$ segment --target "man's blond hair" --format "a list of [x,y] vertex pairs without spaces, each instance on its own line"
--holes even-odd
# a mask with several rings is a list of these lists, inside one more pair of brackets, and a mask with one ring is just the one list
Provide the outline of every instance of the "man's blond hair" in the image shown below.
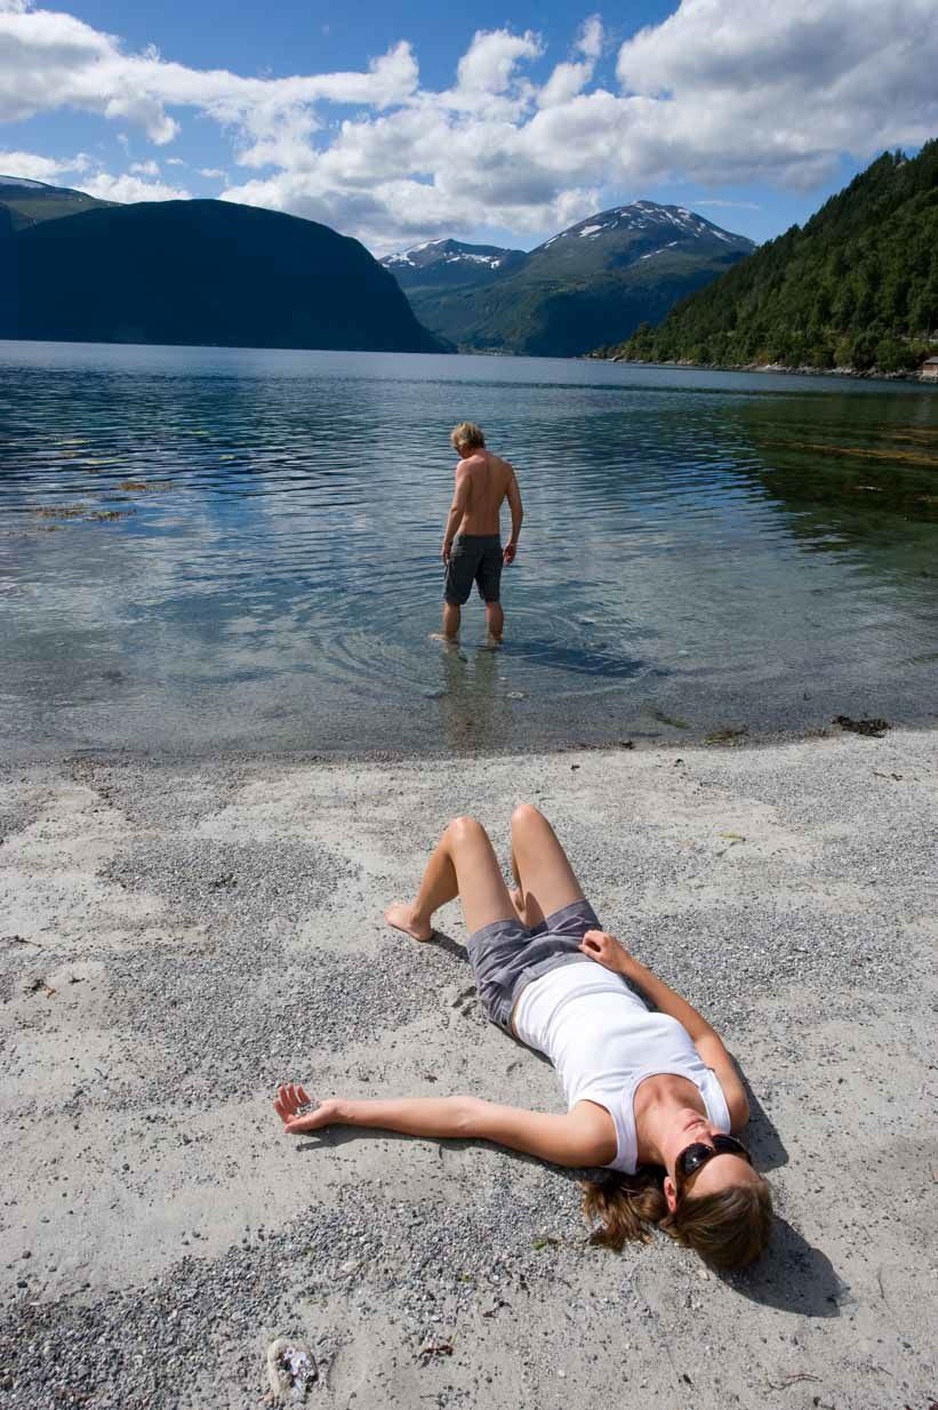
[[485,437],[483,431],[474,423],[466,421],[457,425],[451,433],[451,443],[458,452],[475,450],[485,447]]

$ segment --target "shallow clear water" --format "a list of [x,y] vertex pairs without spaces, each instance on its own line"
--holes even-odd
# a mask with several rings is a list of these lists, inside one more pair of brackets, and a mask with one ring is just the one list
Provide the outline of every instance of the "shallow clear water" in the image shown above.
[[[691,737],[729,728],[756,734],[826,725],[834,713],[933,721],[938,657],[938,393],[910,385],[628,367],[576,361],[0,343],[0,727],[12,752],[85,748],[458,750]],[[442,574],[438,551],[453,481],[448,429],[463,417],[478,421],[518,471],[527,510],[519,559],[503,578],[508,635],[500,652],[483,650],[483,615],[477,599],[465,610],[462,652],[446,652],[429,639],[439,622]]]

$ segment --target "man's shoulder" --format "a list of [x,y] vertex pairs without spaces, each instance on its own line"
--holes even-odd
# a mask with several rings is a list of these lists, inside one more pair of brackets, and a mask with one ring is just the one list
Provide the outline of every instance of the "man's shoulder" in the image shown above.
[[474,454],[459,460],[456,467],[456,473],[472,473],[484,468],[493,458],[498,459],[490,455],[475,453]]
[[459,476],[494,469],[506,478],[510,478],[514,473],[513,467],[509,461],[489,450],[485,450],[462,459],[457,462],[455,474]]

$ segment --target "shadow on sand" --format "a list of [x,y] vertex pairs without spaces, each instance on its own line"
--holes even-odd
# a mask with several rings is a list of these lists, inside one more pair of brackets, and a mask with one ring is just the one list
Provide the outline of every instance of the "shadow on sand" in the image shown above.
[[777,1215],[771,1243],[765,1256],[750,1268],[733,1273],[716,1274],[733,1290],[753,1302],[814,1318],[832,1318],[840,1315],[840,1308],[850,1300],[848,1287],[837,1275],[830,1261],[824,1253],[807,1242],[785,1219]]
[[468,952],[466,946],[444,932],[434,928],[430,941],[420,942],[433,945],[454,959],[468,965]]
[[777,1129],[748,1082],[743,1077],[750,1108],[750,1119],[744,1135],[745,1142],[752,1156],[757,1169],[763,1173],[778,1169],[788,1164],[789,1157]]

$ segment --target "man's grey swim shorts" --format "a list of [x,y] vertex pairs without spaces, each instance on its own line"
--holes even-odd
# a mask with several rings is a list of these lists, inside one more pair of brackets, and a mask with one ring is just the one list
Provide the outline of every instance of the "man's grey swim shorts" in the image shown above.
[[487,604],[499,602],[503,554],[499,535],[458,535],[453,542],[445,579],[444,595],[447,603],[460,606],[466,603],[471,593],[473,582],[477,582],[480,595]]
[[[511,1016],[522,991],[529,983],[561,965],[573,962],[596,963],[578,949],[586,930],[601,928],[591,905],[585,899],[573,902],[550,915],[537,927],[529,929],[517,919],[498,920],[473,933],[468,940],[468,952],[481,1002],[490,1020],[511,1034]],[[644,994],[626,980],[630,987],[646,1002]]]

